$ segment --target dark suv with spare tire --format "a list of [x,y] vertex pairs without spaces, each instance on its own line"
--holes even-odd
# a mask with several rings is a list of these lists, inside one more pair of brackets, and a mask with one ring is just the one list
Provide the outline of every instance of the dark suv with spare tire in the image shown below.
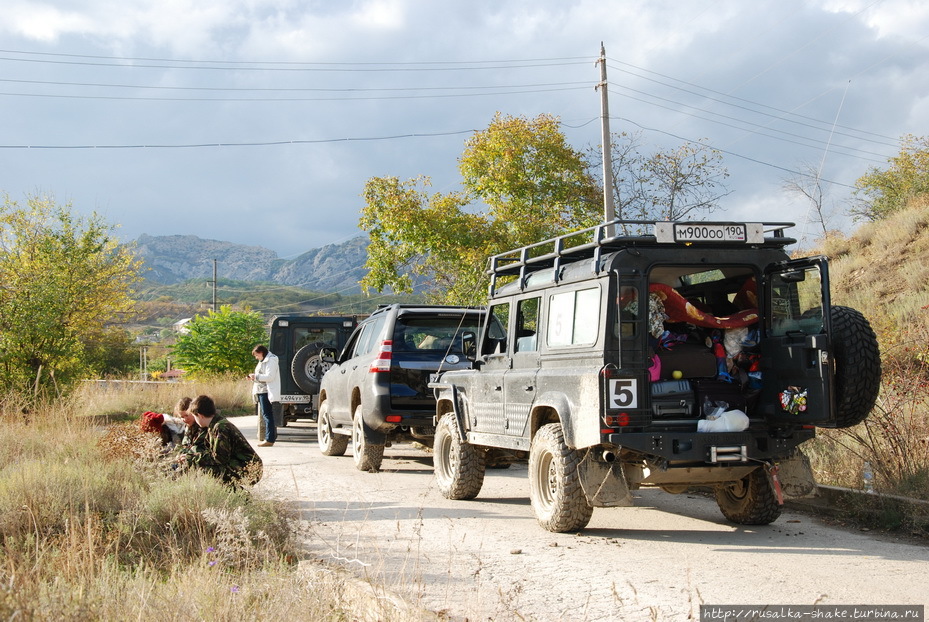
[[[316,420],[318,409],[318,394],[321,379],[329,365],[319,356],[324,348],[341,350],[364,315],[341,316],[307,315],[280,315],[271,320],[269,349],[278,357],[281,382],[281,402],[274,404],[276,422],[279,427],[300,419]],[[264,430],[259,428],[258,439],[264,440]],[[261,416],[258,427],[263,428]]]
[[439,371],[470,367],[461,335],[476,332],[483,316],[480,308],[395,304],[379,308],[359,324],[340,355],[326,360],[331,366],[322,379],[319,400],[318,438],[321,452],[328,456],[343,456],[351,440],[355,465],[361,471],[377,471],[380,467],[385,446],[396,441],[415,441],[431,447],[434,434],[435,399],[428,384]]
[[856,310],[830,304],[827,258],[820,256],[792,260],[784,248],[796,241],[784,234],[793,223],[704,223],[616,221],[492,257],[490,301],[482,329],[464,337],[477,343],[473,369],[445,372],[432,386],[437,396],[434,460],[437,486],[448,499],[472,499],[480,493],[487,466],[503,459],[528,462],[530,499],[539,524],[553,532],[585,528],[595,508],[632,505],[631,490],[648,486],[679,494],[694,486],[712,487],[723,516],[739,524],[768,524],[779,516],[784,495],[801,496],[815,489],[810,465],[798,449],[821,428],[845,428],[864,421],[876,401],[880,382],[880,359],[876,338],[867,320]]

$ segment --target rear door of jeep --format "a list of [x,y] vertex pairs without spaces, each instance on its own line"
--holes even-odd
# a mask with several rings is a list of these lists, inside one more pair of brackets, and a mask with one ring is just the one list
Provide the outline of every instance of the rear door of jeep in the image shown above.
[[763,385],[760,404],[763,413],[769,421],[776,422],[828,426],[834,423],[834,364],[830,339],[842,337],[830,335],[830,304],[828,271],[826,257],[819,256],[773,264],[767,267],[764,274],[765,308],[764,318],[765,336],[761,343]]

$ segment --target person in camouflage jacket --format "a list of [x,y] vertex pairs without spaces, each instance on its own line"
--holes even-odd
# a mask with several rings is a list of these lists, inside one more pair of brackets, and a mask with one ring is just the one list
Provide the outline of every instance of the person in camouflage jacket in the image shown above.
[[224,417],[217,415],[214,401],[209,396],[200,395],[190,404],[190,411],[202,431],[187,453],[186,460],[189,467],[198,468],[220,479],[225,483],[233,485],[253,485],[261,479],[263,469],[261,459],[237,427]]

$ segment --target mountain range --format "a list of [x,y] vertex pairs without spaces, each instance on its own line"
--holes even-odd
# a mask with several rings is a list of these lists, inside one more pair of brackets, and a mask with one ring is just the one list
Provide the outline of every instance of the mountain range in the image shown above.
[[260,246],[252,246],[201,238],[191,235],[152,236],[143,233],[135,243],[136,254],[143,260],[142,276],[150,281],[167,285],[200,278],[212,279],[215,259],[217,279],[270,282],[301,287],[316,291],[355,293],[359,291],[358,281],[365,275],[366,250],[369,242],[367,237],[359,236],[342,243],[329,245],[308,251],[293,259],[280,259],[275,252]]

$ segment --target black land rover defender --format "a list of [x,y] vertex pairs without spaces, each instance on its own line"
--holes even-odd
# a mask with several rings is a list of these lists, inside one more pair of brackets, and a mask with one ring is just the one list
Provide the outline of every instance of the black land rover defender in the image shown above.
[[816,427],[848,427],[865,420],[875,401],[880,383],[880,360],[876,339],[866,318],[851,308],[830,305],[827,258],[820,256],[791,260],[784,248],[795,242],[783,233],[792,223],[701,223],[616,221],[492,257],[490,299],[482,330],[464,337],[477,341],[473,369],[446,372],[432,385],[436,394],[435,475],[442,494],[451,500],[477,497],[488,465],[528,459],[531,502],[540,525],[554,533],[581,529],[589,522],[594,508],[632,505],[630,490],[651,485],[678,494],[693,486],[712,486],[723,516],[740,524],[767,524],[779,517],[784,494],[803,496],[815,488],[809,464],[797,447],[814,437]]
[[[277,426],[284,426],[299,419],[316,420],[318,411],[318,395],[321,378],[329,366],[320,355],[322,348],[329,348],[336,351],[341,349],[363,316],[327,316],[284,315],[272,317],[269,350],[278,356],[281,382],[281,402],[273,404]],[[264,440],[263,420],[259,417],[258,439]]]

